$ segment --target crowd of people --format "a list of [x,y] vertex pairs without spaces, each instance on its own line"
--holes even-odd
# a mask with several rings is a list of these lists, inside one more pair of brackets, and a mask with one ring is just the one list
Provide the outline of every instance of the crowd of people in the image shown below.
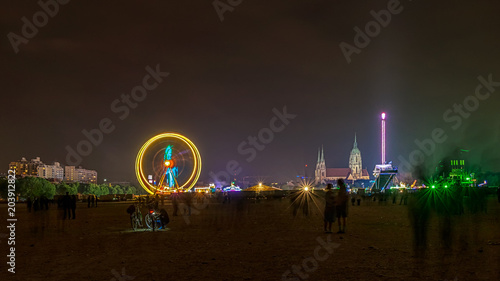
[[[329,183],[325,189],[325,199],[324,222],[324,229],[325,233],[332,233],[332,225],[336,218],[338,222],[338,233],[345,233],[346,229],[347,212],[347,208],[349,196],[347,193],[347,188],[345,182],[340,179],[337,181],[337,185],[339,188],[338,193],[335,195],[333,191],[333,184]],[[353,206],[355,201],[352,201]]]
[[87,200],[88,208],[93,207],[97,207],[98,197],[95,195],[90,194],[89,196],[88,194]]
[[69,192],[66,192],[66,195],[63,196],[62,201],[62,206],[64,211],[63,220],[67,219],[65,218],[71,219],[75,219],[76,217],[76,205],[77,199],[76,195],[69,196]]
[[53,203],[46,197],[42,196],[40,197],[34,197],[33,200],[29,196],[27,199],[27,204],[28,212],[31,212],[32,210],[35,212],[39,210],[48,210],[49,208],[49,204]]
[[[54,199],[49,199],[43,196],[39,197],[28,197],[26,201],[28,212],[34,211],[33,212],[48,210],[50,205],[57,204],[57,208],[62,210],[61,218],[64,220],[69,219],[76,219],[76,207],[78,199],[77,195],[70,195],[67,191],[65,195]],[[97,207],[98,199],[96,195],[91,194],[87,196],[88,207]]]

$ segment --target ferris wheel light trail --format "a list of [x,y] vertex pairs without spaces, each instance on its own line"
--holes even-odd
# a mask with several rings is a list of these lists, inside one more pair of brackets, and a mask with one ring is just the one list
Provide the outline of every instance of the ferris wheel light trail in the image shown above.
[[[174,133],[164,133],[155,136],[147,141],[140,149],[136,159],[135,169],[137,178],[141,186],[149,193],[153,195],[157,192],[163,192],[159,190],[164,180],[165,172],[160,181],[160,186],[155,186],[149,182],[144,174],[143,163],[144,154],[149,147],[156,142],[167,139],[175,139],[185,144],[193,156],[193,169],[188,179],[180,185],[174,176],[175,186],[183,190],[190,190],[196,183],[199,178],[201,171],[201,157],[197,148],[187,137]],[[163,164],[167,169],[174,165],[174,160],[166,160]]]
[[386,139],[386,134],[385,123],[386,115],[387,114],[383,113],[381,115],[381,126],[382,130],[381,135],[382,140],[381,143],[381,147],[382,163],[380,164],[385,164],[385,159],[386,149],[385,145]]

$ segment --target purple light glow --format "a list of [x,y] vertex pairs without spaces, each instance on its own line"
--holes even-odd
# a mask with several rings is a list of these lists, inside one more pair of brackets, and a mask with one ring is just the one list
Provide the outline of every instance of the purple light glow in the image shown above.
[[381,130],[382,128],[381,137],[382,137],[381,144],[381,150],[382,158],[381,160],[382,164],[385,164],[385,159],[386,149],[385,145],[386,139],[385,137],[386,133],[385,124],[385,120],[386,114],[384,113],[381,114],[382,119]]

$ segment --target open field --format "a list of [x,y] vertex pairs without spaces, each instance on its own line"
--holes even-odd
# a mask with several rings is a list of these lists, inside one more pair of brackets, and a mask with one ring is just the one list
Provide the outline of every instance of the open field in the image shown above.
[[[488,213],[454,218],[452,250],[443,250],[438,235],[439,221],[434,217],[430,220],[427,258],[417,260],[412,253],[412,232],[408,218],[406,206],[388,204],[383,206],[376,202],[362,202],[361,206],[349,207],[347,234],[323,234],[321,199],[316,201],[320,208],[311,205],[309,217],[300,213],[294,218],[288,199],[264,200],[258,202],[222,204],[213,202],[199,210],[193,210],[191,217],[173,216],[170,201],[165,205],[171,220],[167,230],[155,232],[146,231],[132,232],[126,210],[130,202],[100,203],[98,208],[87,208],[86,204],[78,203],[76,220],[60,220],[61,211],[51,206],[49,211],[28,213],[24,204],[17,205],[16,244],[16,275],[6,272],[7,238],[5,225],[0,232],[0,251],[2,258],[0,280],[290,280],[500,280],[500,204],[492,197],[488,202]],[[7,206],[3,203],[0,207],[0,221],[6,225]],[[320,240],[335,243],[329,252],[320,246]],[[287,279],[282,276],[288,269],[291,273]],[[301,271],[294,274],[294,266]]]

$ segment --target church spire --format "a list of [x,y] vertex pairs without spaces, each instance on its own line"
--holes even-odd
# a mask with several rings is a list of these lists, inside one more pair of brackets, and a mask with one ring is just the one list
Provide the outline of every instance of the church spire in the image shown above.
[[355,132],[354,148],[355,150],[357,147],[357,137]]
[[322,144],[321,153],[321,161],[324,162],[324,153],[323,146]]
[[320,150],[318,146],[318,156],[317,163],[321,162],[320,161]]

